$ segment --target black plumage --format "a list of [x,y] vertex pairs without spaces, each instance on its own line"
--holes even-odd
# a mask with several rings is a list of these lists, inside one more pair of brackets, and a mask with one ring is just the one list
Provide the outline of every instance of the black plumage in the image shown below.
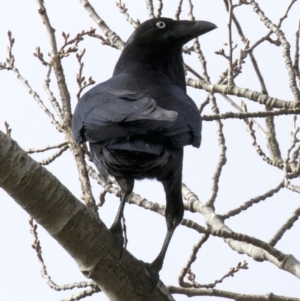
[[166,194],[166,209],[165,213],[168,231],[161,251],[155,260],[149,266],[153,273],[158,273],[162,266],[167,248],[176,226],[181,222],[184,213],[181,189],[183,147],[187,145],[200,146],[201,136],[201,120],[197,107],[193,101],[186,93],[186,88],[181,49],[184,44],[190,40],[215,28],[214,24],[203,21],[176,21],[166,18],[159,18],[146,21],[137,28],[130,37],[115,67],[113,75],[109,80],[94,87],[81,98],[75,110],[73,118],[73,134],[78,143],[89,141],[92,157],[101,175],[107,180],[109,174],[114,176],[120,186],[122,194],[120,207],[111,231],[116,234],[122,235],[121,219],[126,200],[132,191],[135,179],[155,178],[162,183]]

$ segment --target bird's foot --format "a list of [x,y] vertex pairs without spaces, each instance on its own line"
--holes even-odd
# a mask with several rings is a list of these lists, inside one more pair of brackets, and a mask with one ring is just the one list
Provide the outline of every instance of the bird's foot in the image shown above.
[[120,253],[119,258],[121,258],[122,257],[124,241],[123,232],[121,223],[117,223],[117,224],[114,223],[109,230],[113,235],[115,239],[118,250],[120,250]]
[[143,263],[147,269],[150,275],[150,280],[152,285],[150,290],[149,293],[153,291],[156,287],[158,283],[159,279],[159,271],[161,270],[162,266],[161,261],[156,259],[151,263],[147,263],[143,262]]

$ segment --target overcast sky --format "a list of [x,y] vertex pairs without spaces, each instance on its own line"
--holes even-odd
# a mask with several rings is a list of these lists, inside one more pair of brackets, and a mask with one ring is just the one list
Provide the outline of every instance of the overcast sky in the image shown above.
[[[28,215],[4,192],[0,190],[0,237],[1,241],[0,262],[0,301],[14,301],[35,300],[51,301],[70,296],[77,291],[57,292],[50,289],[40,274],[39,262],[31,246],[33,238],[29,232]],[[220,238],[209,238],[209,242],[200,250],[193,268],[199,283],[210,283],[222,276],[239,262],[247,259],[249,270],[241,271],[234,277],[226,280],[216,288],[237,292],[261,294],[274,293],[280,295],[300,297],[299,279],[268,262],[258,263],[245,255],[241,255],[231,250]],[[284,176],[278,169],[267,166],[255,152],[242,120],[224,121],[227,150],[227,162],[221,178],[219,194],[216,204],[216,212],[221,214],[237,207],[244,202],[277,186]],[[32,54],[39,45],[46,58],[50,48],[46,32],[38,13],[36,1],[1,0],[0,37],[0,62],[6,59],[7,31],[11,30],[16,41],[14,47],[15,65],[49,108],[50,106],[43,88],[46,69]],[[32,147],[38,148],[63,141],[63,136],[57,132],[47,117],[12,71],[1,70],[0,75],[0,129],[4,131],[4,121],[8,122],[12,130],[12,136],[24,149]],[[232,230],[268,241],[299,205],[299,197],[287,190],[283,190],[272,198],[225,222]],[[183,181],[203,202],[211,195],[211,178],[217,165],[219,153],[215,123],[205,122],[203,126],[203,141],[200,149],[186,147],[183,174]],[[125,209],[129,251],[139,259],[150,262],[155,258],[161,247],[166,231],[164,217],[128,204]],[[227,42],[227,15],[222,1],[213,0],[207,1],[195,1],[194,13],[197,19],[211,21],[219,28],[200,38],[201,46],[208,62],[208,69],[212,82],[216,82],[227,65],[226,59],[213,53]],[[58,45],[62,43],[62,31],[74,36],[82,30],[87,30],[96,25],[78,1],[53,0],[45,2],[52,25],[56,30]],[[85,280],[72,258],[39,226],[39,235],[48,272],[54,282],[62,284]],[[266,81],[270,95],[287,100],[292,100],[292,94],[289,89],[287,73],[281,55],[282,49],[266,45],[255,53]],[[200,234],[179,226],[173,238],[160,276],[165,285],[177,285],[178,275],[189,257],[192,247],[199,240]],[[107,46],[102,46],[97,39],[88,38],[78,46],[86,49],[84,74],[99,83],[110,77],[120,52]],[[47,168],[79,199],[81,194],[77,171],[71,155],[68,151]],[[108,25],[126,41],[133,29],[120,13],[114,1],[103,0],[91,2]],[[245,26],[245,33],[252,43],[268,32],[249,6],[242,6],[238,11],[241,24]],[[166,204],[163,189],[157,181],[142,181],[135,184],[135,191],[151,201]],[[300,260],[299,222],[291,229],[275,247],[287,254],[291,253]],[[62,60],[74,108],[77,94],[76,74],[79,65],[73,55]],[[276,24],[290,2],[286,0],[277,1],[261,0],[260,4],[269,18]],[[291,117],[279,117],[277,127],[282,152],[285,156],[290,141]],[[259,91],[259,83],[247,59],[243,73],[236,81],[237,85]],[[119,202],[115,196],[109,196],[100,213],[101,217],[109,227],[115,216]],[[294,44],[294,34],[299,14],[299,3],[296,3],[283,27],[289,40]],[[149,18],[144,1],[127,0],[130,15],[143,21]],[[167,0],[163,9],[163,16],[174,17],[177,1]],[[203,91],[188,89],[190,95],[198,105],[204,101],[206,95]],[[195,58],[185,55],[185,59],[197,72],[202,73],[201,66]],[[236,111],[220,96],[216,98],[222,111]],[[203,216],[185,212],[185,218],[190,218],[205,226]],[[266,153],[268,152],[263,135],[257,132],[258,139]],[[104,294],[97,294],[87,300],[108,300]],[[92,181],[94,196],[97,197],[102,189]],[[51,152],[32,156],[37,160],[47,158]],[[185,2],[181,19],[187,19],[187,0]],[[249,110],[264,109],[247,101]],[[53,76],[51,89],[58,95]],[[201,300],[222,300],[218,298],[202,297]],[[238,36],[234,34],[234,42],[241,46]],[[175,296],[175,300],[188,300],[183,296]],[[265,128],[262,118],[259,123]],[[208,108],[204,113],[212,114]],[[239,98],[232,98],[239,103]]]

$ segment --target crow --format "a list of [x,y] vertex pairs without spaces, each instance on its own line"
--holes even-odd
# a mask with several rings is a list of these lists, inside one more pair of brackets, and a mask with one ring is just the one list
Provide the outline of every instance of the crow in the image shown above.
[[165,215],[167,227],[167,233],[161,251],[153,262],[147,266],[158,281],[158,274],[162,267],[167,249],[175,229],[182,220],[184,210],[181,190],[182,180],[183,146],[190,145],[199,148],[201,140],[201,120],[199,112],[194,102],[186,93],[185,76],[182,55],[182,48],[185,43],[216,28],[214,24],[204,21],[177,21],[167,18],[154,18],[144,22],[132,33],[127,42],[114,69],[113,76],[108,80],[95,86],[82,96],[77,105],[73,116],[72,127],[74,138],[78,143],[89,142],[92,158],[101,176],[107,181],[109,175],[114,176],[121,189],[121,202],[114,222],[110,229],[117,239],[123,238],[121,221],[125,204],[133,189],[135,179],[140,180],[145,178],[156,179],[162,183],[166,196],[166,206]]

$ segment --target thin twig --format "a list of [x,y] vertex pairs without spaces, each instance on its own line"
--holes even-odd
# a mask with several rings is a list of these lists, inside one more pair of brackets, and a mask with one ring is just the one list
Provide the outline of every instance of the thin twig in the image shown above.
[[236,293],[231,291],[227,291],[215,289],[201,289],[176,287],[172,286],[167,287],[171,294],[182,294],[189,297],[202,296],[212,296],[225,298],[234,300],[235,301],[271,301],[269,300],[276,301],[300,301],[300,298],[280,296],[272,293],[260,295],[250,294],[246,294]]
[[84,64],[82,61],[82,57],[83,57],[85,53],[85,48],[78,53],[77,51],[76,56],[77,60],[79,64],[79,71],[76,75],[76,80],[79,88],[77,93],[76,96],[79,101],[80,97],[80,96],[82,92],[85,88],[94,84],[96,82],[92,79],[91,75],[86,81],[85,76],[82,75]]
[[[222,120],[216,120],[217,128],[218,144],[220,148],[220,152],[219,159],[217,166],[212,178],[212,182],[211,195],[205,204],[208,206],[213,206],[218,194],[219,186],[219,182],[223,168],[227,162],[226,153],[225,137],[223,131],[223,125],[221,121]],[[219,109],[217,106],[216,100],[213,94],[210,93],[209,96],[213,113],[215,114],[219,114]]]
[[294,128],[291,133],[292,139],[291,145],[290,146],[287,151],[286,159],[283,161],[284,165],[284,173],[285,171],[284,181],[285,187],[295,192],[300,193],[300,187],[291,184],[289,179],[299,176],[299,172],[297,172],[297,169],[290,174],[289,175],[290,157],[291,151],[297,146],[295,145],[299,142],[299,138],[298,140],[297,135],[300,131],[300,127],[296,127],[296,117],[295,117],[293,125]]
[[179,20],[180,19],[180,15],[182,10],[182,4],[183,0],[179,0],[177,8],[175,14],[174,18],[175,20]]
[[[108,45],[113,47],[116,48],[114,44],[111,43],[111,41],[106,39],[100,35],[96,33],[96,29],[91,27],[89,30],[83,30],[79,33],[73,38],[69,39],[70,35],[64,32],[62,32],[62,37],[63,35],[64,42],[59,51],[61,58],[66,57],[71,53],[73,52],[77,52],[79,43],[84,40],[84,36],[87,36],[96,38],[100,40],[103,45]],[[67,50],[66,47],[69,46]]]
[[11,137],[11,134],[12,130],[7,122],[5,120],[4,124],[6,132],[6,135],[10,137]]
[[128,11],[128,10],[125,3],[122,3],[122,0],[118,0],[120,1],[116,2],[116,6],[119,8],[121,13],[125,16],[127,21],[135,28],[136,28],[140,25],[140,21],[138,19],[136,20],[132,19],[129,14]]
[[291,110],[289,109],[282,109],[280,110],[274,111],[270,111],[250,112],[243,112],[239,113],[229,112],[223,113],[216,115],[202,115],[202,120],[207,121],[213,121],[219,119],[225,119],[223,120],[230,119],[238,119],[257,118],[263,118],[267,116],[284,116],[289,115],[300,114],[300,109]]
[[50,88],[50,77],[52,69],[52,65],[48,63],[47,68],[47,73],[44,82],[44,89],[46,92],[48,96],[48,98],[60,120],[61,124],[63,122],[64,118],[61,107],[60,106],[53,93]]
[[264,13],[260,8],[257,2],[253,0],[250,0],[250,4],[252,5],[254,12],[258,14],[261,20],[265,25],[267,27],[274,33],[276,34],[283,48],[283,54],[285,61],[286,67],[288,71],[290,87],[292,92],[293,92],[295,99],[295,101],[300,102],[300,92],[297,85],[296,80],[296,76],[293,68],[292,61],[290,55],[290,45],[285,36],[282,30],[278,29],[280,28],[274,24],[266,17]]
[[120,50],[122,50],[124,48],[125,44],[125,42],[114,32],[110,29],[104,21],[97,13],[94,8],[90,3],[88,0],[80,0],[81,3],[86,10],[89,14],[92,19],[93,19],[103,32],[107,38],[108,37],[112,42],[112,44],[113,44]]
[[246,202],[237,208],[229,211],[226,214],[220,215],[223,220],[230,218],[241,213],[241,212],[246,210],[255,204],[257,204],[262,201],[266,200],[266,199],[271,197],[275,194],[279,192],[284,186],[284,182],[282,180],[275,188],[268,191],[266,193],[250,199],[250,200]]
[[196,261],[197,257],[197,255],[200,249],[208,239],[210,235],[204,234],[200,239],[193,247],[191,254],[187,262],[184,267],[181,271],[179,275],[178,281],[180,285],[181,286],[185,287],[186,282],[184,282],[184,278],[191,269],[191,265]]
[[295,48],[294,63],[293,67],[296,75],[298,79],[298,81],[300,81],[299,66],[299,45],[300,27],[300,15],[298,19],[297,29],[295,35]]
[[194,6],[193,5],[192,0],[188,0],[189,6],[188,17],[189,15],[190,20],[194,21],[195,19],[194,15],[193,14],[193,10]]
[[58,301],[77,301],[93,295],[93,294],[97,293],[101,291],[100,288],[96,287],[92,287],[85,290],[80,291],[80,292],[75,294],[70,297],[61,299]]
[[48,158],[38,162],[41,163],[39,164],[46,166],[44,165],[49,165],[51,163],[57,158],[61,156],[63,152],[67,150],[70,147],[67,145],[65,145],[58,150],[58,151]]
[[162,14],[163,4],[163,0],[158,0],[157,16],[157,18],[160,18]]
[[154,11],[153,0],[146,0],[146,5],[148,12],[149,18],[155,18]]
[[228,2],[228,13],[229,11],[228,17],[228,21],[227,25],[228,29],[228,85],[234,85],[233,76],[232,53],[233,55],[232,38],[232,27],[231,29],[232,21],[233,9],[232,0],[227,0]]
[[[208,82],[210,82],[210,78],[208,74],[207,67],[207,63],[203,53],[201,49],[200,43],[197,37],[195,40],[194,38],[193,48],[194,50],[197,55],[198,59],[201,64],[203,69],[203,73],[204,79]],[[195,19],[193,12],[193,8],[194,8],[192,1],[193,0],[188,0],[189,6],[189,8],[188,15],[191,21],[194,21]],[[200,76],[196,76],[200,79],[202,78]],[[191,72],[191,67],[190,70]]]
[[29,154],[41,152],[47,151],[51,149],[60,148],[66,145],[68,143],[65,141],[54,145],[49,145],[45,147],[39,148],[30,148],[25,150],[25,152]]
[[32,245],[32,247],[35,251],[41,266],[41,273],[42,277],[46,280],[49,287],[57,291],[67,290],[71,290],[75,288],[85,288],[90,287],[96,289],[98,288],[96,284],[93,282],[88,282],[84,281],[80,282],[76,282],[71,284],[59,285],[52,281],[51,277],[48,274],[47,270],[42,254],[42,250],[40,241],[38,237],[37,228],[38,226],[34,221],[32,217],[30,217],[29,220],[30,228],[30,232],[33,236],[34,237],[34,241]]
[[266,155],[263,151],[258,143],[256,138],[255,131],[253,128],[253,122],[250,120],[245,119],[244,121],[247,126],[247,129],[252,139],[252,144],[254,147],[257,153],[263,160],[269,164],[269,165],[279,167],[277,168],[283,169],[283,164],[282,160],[278,161],[273,160]]
[[248,264],[245,260],[244,262],[239,262],[237,265],[237,266],[230,268],[228,272],[219,279],[218,279],[211,283],[207,284],[200,284],[196,282],[196,277],[189,269],[189,278],[191,278],[191,283],[189,283],[185,282],[184,285],[180,285],[183,287],[190,288],[204,288],[208,289],[210,288],[214,288],[218,285],[217,284],[221,283],[227,278],[232,277],[237,273],[242,270],[244,270],[248,269]]
[[[241,113],[246,113],[242,108],[242,107],[235,102],[229,97],[227,95],[221,94],[224,99],[226,99],[227,102]],[[260,124],[253,119],[250,119],[257,127],[263,134],[266,138],[267,137],[267,133],[266,132],[260,125]],[[244,105],[243,101],[242,104]]]
[[[250,52],[251,52],[260,44],[265,41],[270,41],[268,42],[272,43],[277,46],[280,46],[280,42],[278,40],[278,44],[277,42],[273,42],[270,38],[270,37],[273,32],[271,29],[266,35],[262,37],[251,46],[248,50]],[[277,27],[280,28],[283,22],[288,16],[288,14],[293,4],[298,0],[291,0],[291,2],[288,7],[285,13],[279,20],[277,24]]]
[[274,235],[269,242],[269,243],[271,246],[275,246],[277,243],[283,236],[287,230],[291,229],[294,225],[295,222],[299,219],[300,213],[300,207],[294,211],[292,215],[280,228]]

